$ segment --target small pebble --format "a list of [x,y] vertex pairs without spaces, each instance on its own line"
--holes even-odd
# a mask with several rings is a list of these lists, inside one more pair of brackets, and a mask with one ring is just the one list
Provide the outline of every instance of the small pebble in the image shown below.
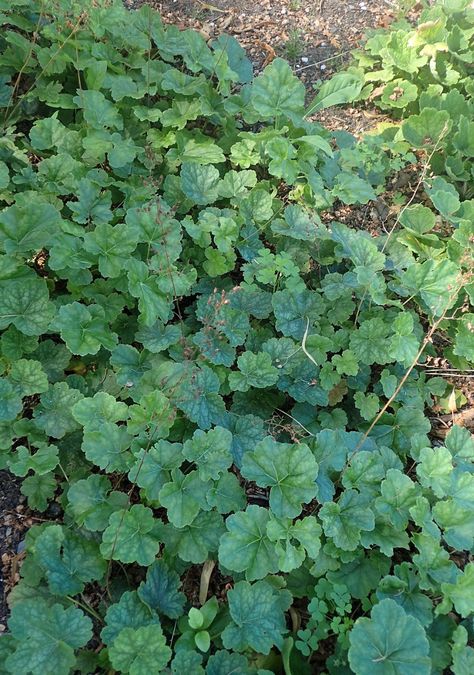
[[301,62],[304,63],[308,63],[309,59],[308,57],[301,57]]
[[326,66],[325,64],[321,64],[320,67],[320,69],[324,71],[325,69],[326,71]]
[[26,545],[25,540],[22,540],[18,543],[17,548],[17,552],[18,554],[23,552],[25,549]]

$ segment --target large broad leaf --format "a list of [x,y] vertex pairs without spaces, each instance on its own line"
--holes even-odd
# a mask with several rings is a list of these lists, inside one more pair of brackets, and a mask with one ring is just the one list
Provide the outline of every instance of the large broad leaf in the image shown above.
[[286,631],[286,624],[284,614],[292,602],[291,594],[287,591],[279,591],[265,581],[259,581],[253,584],[240,580],[228,594],[230,616],[232,621],[225,629],[222,635],[223,644],[226,648],[241,652],[245,651],[249,648],[259,653],[268,654],[273,645],[281,648],[283,640],[283,635]]
[[266,529],[269,521],[269,511],[256,505],[249,505],[245,512],[235,513],[227,518],[226,525],[228,531],[221,539],[219,547],[219,561],[225,567],[236,572],[245,572],[246,578],[250,581],[263,578],[267,575],[279,571],[275,553],[275,548],[267,535]]
[[216,552],[220,539],[225,530],[222,518],[216,511],[211,511],[207,512],[201,511],[190,525],[179,529],[174,527],[170,524],[166,525],[162,533],[162,537],[168,554],[172,556],[179,556],[182,560],[196,564],[203,563],[209,556],[210,552]]
[[214,166],[210,165],[205,166],[193,163],[183,163],[181,170],[181,186],[185,195],[191,199],[197,204],[202,205],[206,205],[214,202],[218,197],[218,188],[220,180],[219,172]]
[[80,427],[72,415],[72,407],[83,398],[83,394],[76,389],[70,388],[66,382],[58,382],[51,386],[48,391],[42,394],[40,398],[40,403],[34,408],[34,415],[35,425],[54,438],[60,438]]
[[59,675],[67,675],[73,670],[76,661],[74,650],[85,645],[92,636],[92,621],[78,609],[74,607],[64,608],[61,604],[48,605],[46,601],[40,598],[33,600],[26,600],[17,604],[13,607],[11,617],[9,621],[9,628],[16,641],[16,650],[5,661],[9,673],[31,673],[35,675],[42,675],[48,672],[53,672]]
[[49,294],[45,280],[37,278],[29,278],[20,280],[2,281],[0,285],[0,330],[5,328],[12,324],[22,333],[26,335],[41,335],[46,331],[54,315],[54,307],[49,300]]
[[178,469],[174,469],[171,474],[172,480],[164,485],[161,489],[159,495],[159,499],[161,503],[167,510],[169,519],[175,527],[181,528],[192,523],[201,509],[207,509],[206,494],[210,486],[209,482],[203,482],[200,477],[197,471],[193,471],[185,475]]
[[73,302],[60,308],[55,323],[55,327],[60,333],[62,338],[66,343],[71,353],[81,355],[96,354],[102,346],[111,351],[117,344],[117,335],[111,331],[106,319],[104,309],[97,304],[86,306],[78,302]]
[[163,560],[157,560],[147,571],[146,581],[141,583],[138,589],[138,595],[142,601],[152,609],[167,616],[172,619],[176,619],[183,613],[183,609],[186,598],[184,594],[178,590],[181,584],[178,574],[169,568]]
[[277,517],[297,517],[301,512],[303,503],[308,503],[316,496],[317,492],[316,480],[318,472],[318,466],[310,449],[304,443],[294,444],[278,443],[270,436],[258,443],[254,452],[247,452],[243,458],[241,473],[244,477],[255,482],[261,487],[270,487],[270,508]]
[[161,626],[157,623],[137,628],[124,628],[118,635],[109,649],[109,655],[112,665],[117,671],[134,675],[147,675],[160,672],[165,668],[172,655],[172,651],[167,645]]
[[91,232],[86,233],[84,237],[84,246],[85,250],[97,257],[99,270],[104,277],[117,277],[121,275],[124,267],[128,259],[137,246],[137,240],[134,232],[124,224],[118,224],[114,226],[104,223],[97,225],[95,229]]
[[455,609],[463,618],[471,616],[474,611],[474,563],[470,562],[465,567],[463,571],[458,574],[455,583],[445,583],[440,586],[444,596],[442,604],[437,610],[441,613],[447,613],[451,611],[453,604]]
[[67,492],[68,507],[78,525],[92,531],[102,531],[106,529],[112,512],[126,508],[128,501],[127,495],[123,492],[115,491],[110,492],[111,484],[107,477],[93,474],[87,478],[73,483]]
[[429,675],[431,671],[431,661],[428,656],[429,650],[429,643],[421,624],[414,618],[406,614],[402,607],[390,599],[384,599],[372,609],[371,619],[364,617],[358,619],[349,635],[350,642],[349,661],[351,668],[356,675]]
[[109,525],[103,534],[103,539],[100,548],[102,555],[107,559],[119,560],[125,563],[137,562],[141,565],[147,566],[152,564],[159,549],[160,544],[154,532],[155,522],[151,509],[139,504],[131,506],[129,510],[116,511],[110,516]]
[[265,68],[264,72],[255,79],[252,86],[250,99],[253,107],[262,119],[268,119],[277,118],[282,115],[290,116],[294,113],[301,113],[303,108],[305,95],[305,88],[303,84],[293,73],[288,63],[281,58],[277,58]]
[[77,536],[58,525],[51,525],[41,532],[35,543],[35,561],[42,566],[50,588],[54,594],[63,595],[76,595],[84,589],[85,583],[101,579],[106,570],[106,562],[100,554],[97,543]]
[[199,476],[203,482],[212,479],[217,479],[222,472],[229,468],[233,461],[231,452],[232,436],[231,432],[221,427],[217,427],[207,432],[198,429],[191,439],[185,442],[183,448],[183,455],[187,460],[196,464]]
[[368,505],[367,500],[355,490],[345,490],[337,502],[326,502],[319,512],[325,534],[332,539],[337,547],[345,550],[352,551],[356,549],[360,541],[360,531],[372,531],[375,526],[374,514]]
[[406,289],[406,293],[410,295],[419,295],[428,308],[435,316],[439,316],[456,301],[455,289],[459,287],[459,268],[452,262],[446,259],[438,261],[428,260],[422,263],[413,263],[402,276],[402,282]]
[[332,106],[350,102],[355,100],[361,92],[364,82],[363,78],[360,75],[342,72],[335,75],[321,86],[316,96],[306,111],[306,116],[318,111]]
[[160,624],[158,615],[142,602],[138,596],[137,591],[127,591],[121,595],[119,601],[111,605],[108,609],[105,616],[105,625],[100,634],[101,638],[106,645],[112,644],[120,633],[125,628],[136,628],[152,624]]

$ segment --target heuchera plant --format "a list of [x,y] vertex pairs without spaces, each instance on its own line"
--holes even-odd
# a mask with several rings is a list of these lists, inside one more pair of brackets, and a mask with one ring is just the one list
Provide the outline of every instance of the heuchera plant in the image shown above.
[[[11,590],[8,632],[0,637],[0,672],[19,674],[116,672],[138,675],[162,672],[218,675],[316,672],[370,674],[473,673],[474,563],[468,561],[474,544],[474,443],[467,429],[454,425],[442,444],[432,445],[427,409],[447,392],[445,379],[427,377],[420,365],[437,340],[453,365],[466,369],[474,359],[472,206],[444,175],[427,178],[427,202],[404,204],[391,230],[374,236],[326,217],[333,204],[360,205],[378,198],[389,175],[414,160],[410,135],[396,126],[358,142],[347,132],[330,132],[306,118],[304,86],[278,58],[256,77],[238,41],[226,34],[208,44],[199,33],[164,25],[152,8],[129,12],[118,1],[0,0],[0,100],[3,135],[0,141],[0,465],[23,479],[21,491],[44,521],[28,530],[20,582]],[[309,111],[348,99],[344,75],[320,89]],[[459,41],[473,33],[471,10],[455,30]]]

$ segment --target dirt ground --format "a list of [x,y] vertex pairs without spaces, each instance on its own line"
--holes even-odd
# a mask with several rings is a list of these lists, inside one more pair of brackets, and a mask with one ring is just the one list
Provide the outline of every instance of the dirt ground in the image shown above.
[[15,478],[8,471],[0,471],[0,633],[5,630],[8,611],[6,596],[11,587],[17,580],[17,571],[19,559],[21,554],[23,534],[27,526],[27,520],[24,514],[26,509],[23,503],[25,499],[20,493],[20,480]]

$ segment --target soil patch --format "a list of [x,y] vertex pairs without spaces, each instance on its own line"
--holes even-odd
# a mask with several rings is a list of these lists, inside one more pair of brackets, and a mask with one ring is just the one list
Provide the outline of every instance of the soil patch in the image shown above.
[[20,492],[21,480],[13,476],[7,471],[1,470],[0,475],[0,606],[0,633],[6,630],[6,622],[9,612],[6,599],[9,591],[19,579],[19,564],[22,557],[22,543],[25,531],[31,524],[25,513],[28,507],[23,503],[27,500]]

